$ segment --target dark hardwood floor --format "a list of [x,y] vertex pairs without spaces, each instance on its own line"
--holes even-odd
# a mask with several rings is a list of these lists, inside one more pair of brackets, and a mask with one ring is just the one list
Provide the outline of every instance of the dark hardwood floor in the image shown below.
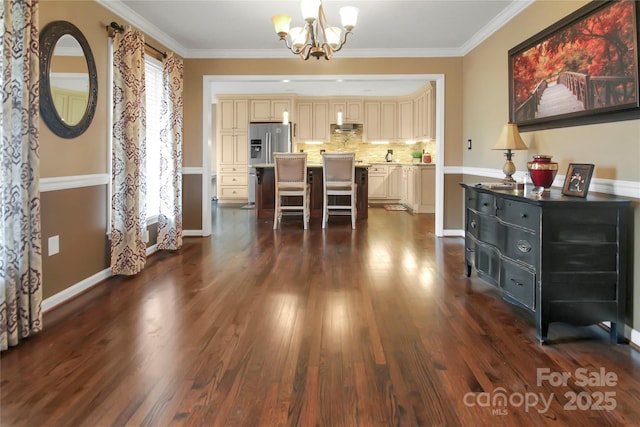
[[[147,268],[134,278],[114,277],[45,315],[45,331],[1,355],[1,426],[18,426],[431,426],[640,426],[640,352],[629,345],[613,345],[602,328],[551,324],[548,345],[538,345],[531,316],[503,300],[491,286],[464,276],[463,241],[459,238],[435,238],[433,216],[371,208],[368,221],[360,221],[352,232],[348,218],[332,218],[323,232],[319,220],[312,220],[309,231],[303,231],[301,220],[286,217],[280,230],[272,230],[272,221],[257,221],[253,210],[228,207],[214,209],[213,234],[210,238],[187,238],[179,253],[157,253],[149,258]],[[555,382],[565,373],[566,381]]]

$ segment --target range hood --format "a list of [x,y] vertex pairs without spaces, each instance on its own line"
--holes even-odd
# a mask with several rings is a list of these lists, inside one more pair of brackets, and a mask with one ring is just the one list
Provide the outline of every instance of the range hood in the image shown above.
[[331,124],[330,127],[332,135],[336,134],[341,135],[362,135],[362,124],[357,124],[349,123],[347,124],[338,125],[336,124]]

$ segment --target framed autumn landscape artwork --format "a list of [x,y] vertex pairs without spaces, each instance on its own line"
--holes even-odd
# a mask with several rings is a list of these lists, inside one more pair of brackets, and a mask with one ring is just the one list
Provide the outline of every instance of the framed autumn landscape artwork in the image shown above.
[[557,23],[532,37],[509,51],[509,87],[510,119],[524,131],[640,118],[640,107],[638,91],[638,71],[639,67],[638,48],[640,41],[638,33],[640,22],[638,7],[639,3],[633,0],[615,1],[593,1]]

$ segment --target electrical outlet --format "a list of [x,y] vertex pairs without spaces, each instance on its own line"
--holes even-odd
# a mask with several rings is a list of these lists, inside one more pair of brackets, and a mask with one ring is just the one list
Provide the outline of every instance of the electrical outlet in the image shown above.
[[467,144],[467,149],[470,150],[472,149],[472,140],[470,139],[468,139]]
[[59,236],[57,235],[53,236],[48,239],[48,255],[51,256],[56,254],[59,253]]

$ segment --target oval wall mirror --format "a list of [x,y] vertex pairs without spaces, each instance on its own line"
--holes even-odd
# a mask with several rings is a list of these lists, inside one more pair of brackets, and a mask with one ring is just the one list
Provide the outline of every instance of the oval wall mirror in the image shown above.
[[95,62],[90,48],[86,39],[77,27],[66,21],[55,21],[48,24],[40,31],[40,109],[43,120],[52,131],[57,135],[64,138],[73,138],[82,134],[89,126],[94,116],[97,100],[97,76]]

